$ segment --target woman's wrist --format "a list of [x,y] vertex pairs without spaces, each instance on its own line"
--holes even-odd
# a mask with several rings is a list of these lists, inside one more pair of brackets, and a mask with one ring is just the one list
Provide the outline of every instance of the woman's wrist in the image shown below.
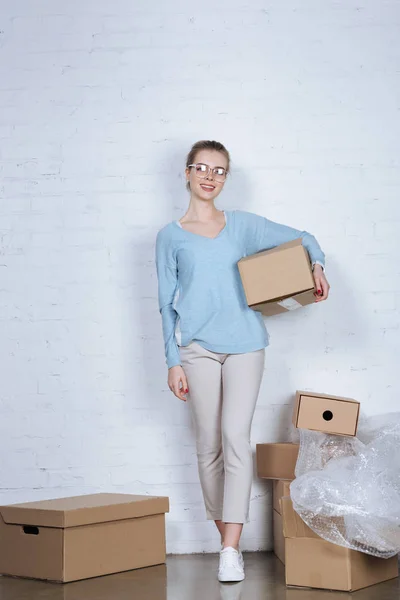
[[315,262],[312,264],[312,268],[313,272],[315,270],[321,269],[321,270],[323,273],[325,269],[324,267],[321,263],[317,262]]

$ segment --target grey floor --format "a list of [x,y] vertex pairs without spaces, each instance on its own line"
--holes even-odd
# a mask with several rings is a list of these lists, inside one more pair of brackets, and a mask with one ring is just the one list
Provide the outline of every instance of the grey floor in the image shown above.
[[246,577],[244,582],[237,584],[219,584],[216,578],[218,555],[189,555],[168,557],[167,565],[163,565],[64,585],[4,577],[0,577],[0,600],[165,600],[328,600],[352,599],[359,600],[400,600],[400,587],[398,579],[365,589],[352,594],[317,590],[287,589],[284,583],[284,567],[272,553],[245,553]]

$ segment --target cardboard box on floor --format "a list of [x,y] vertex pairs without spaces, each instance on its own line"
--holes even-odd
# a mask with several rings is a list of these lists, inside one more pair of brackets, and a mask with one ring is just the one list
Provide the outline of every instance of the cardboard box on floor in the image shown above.
[[360,403],[352,399],[343,397],[303,391],[297,391],[293,414],[293,423],[296,428],[309,429],[331,434],[347,436],[355,436],[357,432],[358,421],[359,417]]
[[284,496],[290,495],[290,481],[275,480],[273,484],[273,549],[275,554],[283,564],[285,561],[285,539],[283,533],[283,525],[280,504],[280,499]]
[[258,311],[267,316],[274,315],[287,312],[315,302],[315,284],[308,252],[301,243],[303,239],[299,238],[269,250],[245,257],[238,261],[238,266],[248,305],[253,309]]
[[256,451],[257,473],[260,478],[283,480],[287,480],[292,481],[295,477],[295,470],[299,449],[299,444],[283,443],[268,443],[266,444],[256,444]]
[[322,539],[309,528],[295,511],[289,497],[285,497],[280,500],[285,540],[285,559],[286,582],[287,586],[307,587],[343,591],[354,591],[398,577],[398,556],[388,559],[378,558],[333,544]]
[[169,509],[169,501],[167,497],[140,496],[127,494],[109,494],[105,493],[12,505],[0,507],[0,574],[63,582],[68,582],[165,563],[165,514]]

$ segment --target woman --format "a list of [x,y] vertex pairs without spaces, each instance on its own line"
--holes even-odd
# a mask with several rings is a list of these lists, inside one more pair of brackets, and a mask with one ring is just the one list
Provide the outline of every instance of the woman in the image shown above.
[[169,388],[181,400],[185,401],[188,394],[195,428],[199,475],[208,519],[214,520],[221,536],[222,545],[218,577],[220,581],[239,581],[244,579],[243,559],[238,547],[243,525],[248,519],[252,478],[252,456],[250,444],[250,430],[264,368],[264,356],[268,338],[262,315],[248,307],[236,264],[241,258],[300,237],[311,259],[316,287],[316,302],[328,298],[329,286],[324,274],[325,257],[317,241],[310,233],[275,223],[261,216],[245,211],[223,211],[216,208],[215,201],[223,189],[230,166],[230,155],[221,143],[214,141],[201,141],[194,144],[187,157],[185,174],[190,197],[189,209],[180,221],[173,221],[158,232],[156,244],[156,261],[159,291],[159,302],[164,336]]

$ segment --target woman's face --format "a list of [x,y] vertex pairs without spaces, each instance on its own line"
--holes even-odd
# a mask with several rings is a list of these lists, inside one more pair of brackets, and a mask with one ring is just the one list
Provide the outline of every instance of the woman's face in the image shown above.
[[200,178],[195,167],[185,168],[186,180],[190,182],[190,190],[192,195],[196,195],[199,199],[207,201],[214,200],[219,194],[222,191],[225,181],[218,181],[212,170],[214,167],[222,167],[227,170],[228,162],[224,154],[214,150],[201,150],[196,155],[194,162],[195,164],[201,163],[209,166],[210,170],[207,176]]

